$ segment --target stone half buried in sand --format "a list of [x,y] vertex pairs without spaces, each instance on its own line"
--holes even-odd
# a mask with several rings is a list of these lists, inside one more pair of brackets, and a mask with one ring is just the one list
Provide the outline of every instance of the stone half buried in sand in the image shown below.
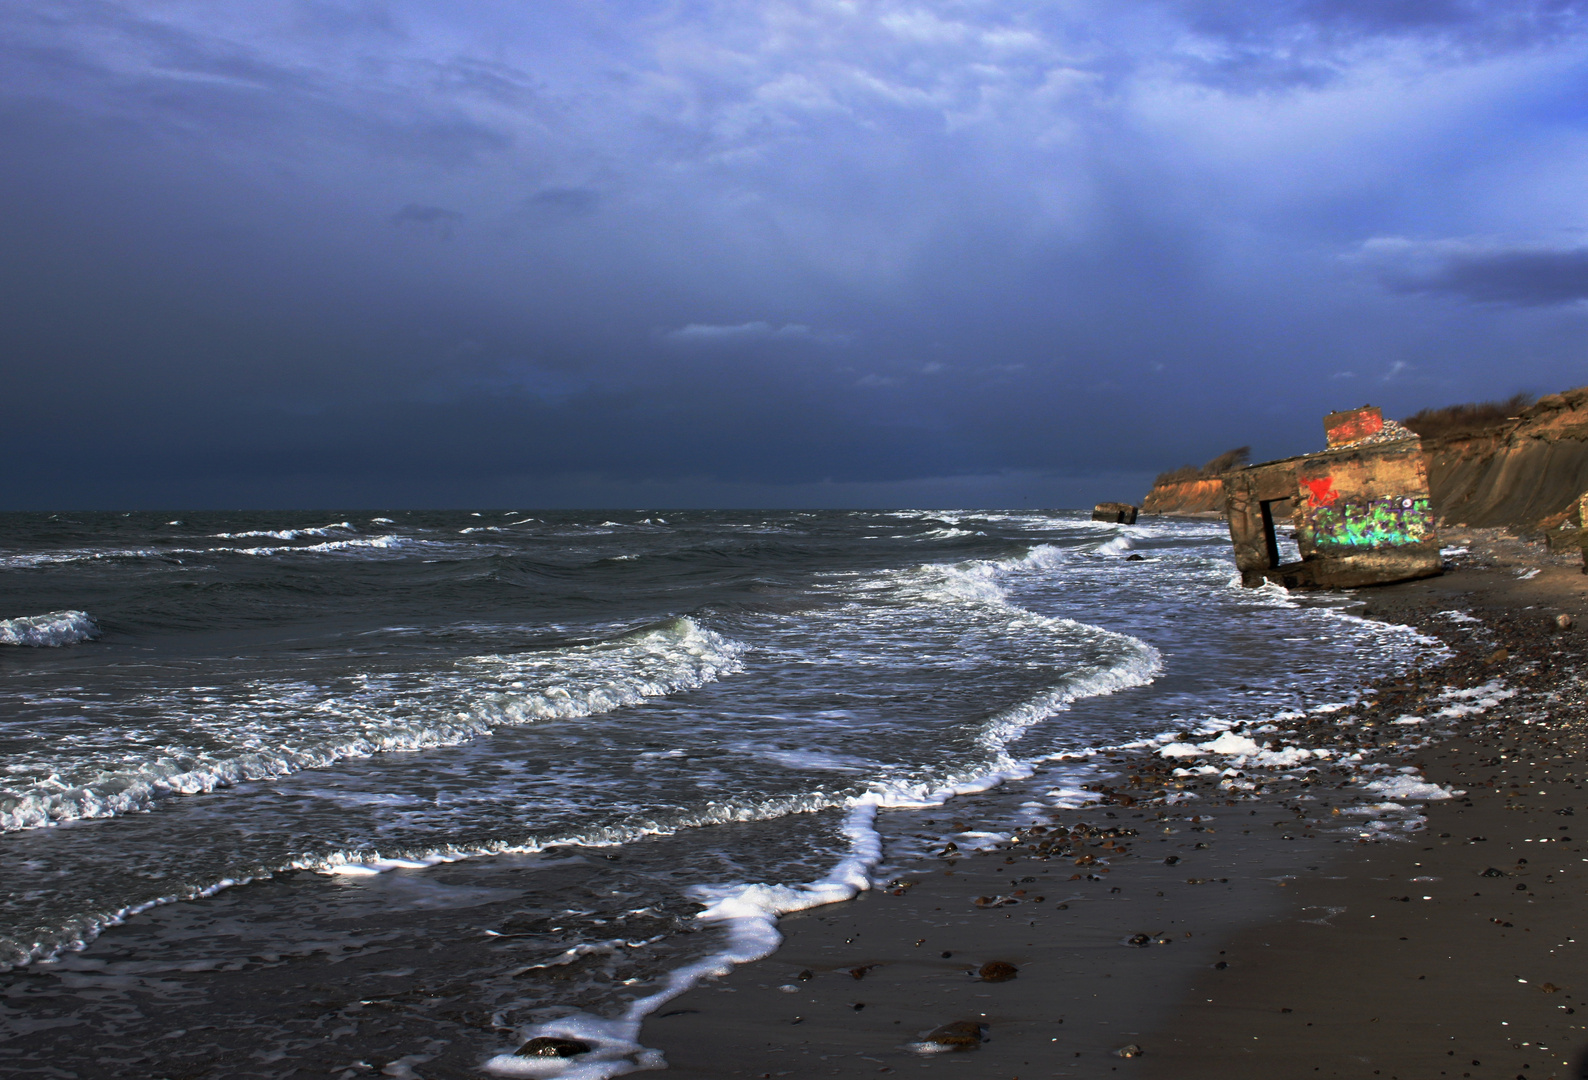
[[1138,514],[1138,507],[1132,504],[1115,502],[1105,502],[1095,504],[1091,520],[1109,522],[1129,525],[1135,524]]
[[986,982],[1005,982],[1018,977],[1018,968],[1013,964],[1003,961],[991,961],[982,965],[976,974],[980,980]]
[[[1377,407],[1364,408],[1331,414],[1324,420],[1330,448],[1317,453],[1253,465],[1225,474],[1223,481],[1235,558],[1244,586],[1255,587],[1271,581],[1289,588],[1348,588],[1435,576],[1443,571],[1422,445],[1414,433],[1383,418]],[[1299,559],[1281,560],[1276,525],[1286,518],[1292,528]]]
[[987,1024],[966,1020],[947,1023],[927,1033],[921,1040],[905,1044],[903,1049],[922,1054],[933,1054],[949,1052],[975,1050],[986,1040]]
[[582,1040],[550,1036],[539,1036],[528,1041],[516,1051],[514,1056],[521,1057],[552,1058],[567,1058],[591,1052],[592,1046]]

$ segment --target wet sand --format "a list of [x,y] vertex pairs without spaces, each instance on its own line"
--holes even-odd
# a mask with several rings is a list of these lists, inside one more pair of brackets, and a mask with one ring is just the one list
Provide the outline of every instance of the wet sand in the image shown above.
[[[896,871],[897,887],[782,920],[787,942],[773,957],[697,987],[647,1022],[644,1037],[682,1077],[866,1076],[947,1072],[961,1079],[1065,1076],[1256,1077],[1577,1077],[1588,1040],[1584,962],[1588,835],[1576,826],[1588,756],[1588,692],[1582,684],[1588,585],[1577,561],[1492,532],[1461,531],[1446,541],[1470,549],[1443,578],[1359,592],[1365,615],[1417,626],[1447,642],[1456,659],[1378,691],[1356,734],[1368,765],[1419,770],[1418,776],[1466,794],[1425,804],[1426,827],[1408,834],[1351,814],[1373,800],[1341,769],[1324,769],[1309,784],[1258,781],[1254,790],[1222,788],[1214,778],[1171,778],[1158,755],[1114,754],[1104,804],[1057,814],[1051,825],[986,852],[951,852]],[[1459,735],[1435,744],[1394,718],[1437,708],[1443,688],[1485,686],[1500,679],[1517,695],[1459,724]],[[952,1021],[984,1025],[976,1049],[923,1055],[909,1046]],[[920,817],[922,835],[941,835],[945,818],[976,820],[974,799]],[[1318,746],[1342,734],[1326,716],[1303,724]],[[975,973],[991,960],[1014,965],[1015,978],[989,983]],[[1573,630],[1555,628],[1558,613],[1577,619]],[[1469,611],[1474,623],[1439,613]]]
[[[1492,537],[1471,547],[1485,565],[1461,569],[1435,581],[1371,593],[1368,604],[1379,616],[1429,626],[1429,613],[1455,604],[1483,620],[1466,632],[1441,630],[1463,654],[1452,666],[1470,672],[1487,666],[1525,691],[1468,732],[1418,759],[1428,779],[1466,791],[1464,799],[1429,804],[1427,830],[1413,844],[1366,845],[1295,883],[1291,907],[1281,919],[1250,927],[1225,945],[1230,968],[1198,973],[1174,1018],[1154,1037],[1155,1056],[1142,1059],[1144,1077],[1527,1077],[1532,1080],[1583,1076],[1588,1039],[1588,1012],[1578,1012],[1588,992],[1588,904],[1588,824],[1583,782],[1588,775],[1588,687],[1583,686],[1588,583],[1574,559],[1549,560],[1534,546]],[[1575,629],[1555,632],[1551,619],[1561,611],[1574,616]],[[1338,913],[1321,921],[1296,917],[1303,910]],[[1535,565],[1541,573],[1522,581],[1515,574]]]

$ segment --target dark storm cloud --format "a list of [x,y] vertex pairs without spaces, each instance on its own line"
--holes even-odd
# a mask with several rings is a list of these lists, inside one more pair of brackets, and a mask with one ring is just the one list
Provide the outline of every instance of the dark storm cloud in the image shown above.
[[0,14],[0,58],[6,61],[0,83],[20,98],[47,95],[64,107],[139,127],[162,137],[247,142],[256,153],[279,140],[301,144],[306,137],[449,166],[468,164],[511,146],[511,136],[498,126],[464,114],[455,101],[394,101],[390,93],[288,55],[269,55],[245,38],[195,31],[137,12],[136,6],[89,0],[77,0]]
[[1397,292],[1443,294],[1481,303],[1529,307],[1574,304],[1588,299],[1588,248],[1549,250],[1476,246],[1465,244],[1412,245],[1379,243],[1380,275],[1386,286]]
[[1193,0],[1182,5],[1197,30],[1233,40],[1294,42],[1320,36],[1339,44],[1366,37],[1424,36],[1456,40],[1492,48],[1521,48],[1581,33],[1588,16],[1588,5],[1579,0],[1282,0],[1260,5],[1232,5],[1209,0]]
[[1181,50],[1180,58],[1188,77],[1207,83],[1251,90],[1263,87],[1320,86],[1346,78],[1383,50],[1410,48],[1449,60],[1482,58],[1580,40],[1588,26],[1588,4],[1580,0],[1282,0],[1262,5],[1233,5],[1215,0],[1189,0],[1176,6],[1186,15],[1188,25],[1212,48]]
[[1427,290],[1447,292],[1483,302],[1505,303],[1526,306],[1574,303],[1588,298],[1588,250],[1578,249],[1564,252],[1508,252],[1452,262],[1441,274],[1424,286]]
[[[1249,442],[1260,456],[1313,448],[1318,415],[1371,385],[1390,414],[1575,377],[1581,253],[1537,240],[1579,230],[1577,125],[1585,73],[1578,7],[1543,3],[962,3],[601,5],[41,0],[0,9],[0,305],[9,362],[0,415],[15,503],[226,501],[229,490],[280,503],[445,501],[628,498],[662,490],[683,501],[955,498],[1133,496],[1114,485]],[[1509,247],[1364,238],[1517,236]],[[1495,355],[1531,358],[1492,389]],[[1428,292],[1449,298],[1429,321]]]

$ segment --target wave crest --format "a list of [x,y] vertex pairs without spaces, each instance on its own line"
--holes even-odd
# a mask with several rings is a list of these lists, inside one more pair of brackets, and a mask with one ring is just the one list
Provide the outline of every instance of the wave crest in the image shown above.
[[[212,534],[214,538],[229,539],[254,538],[270,538],[284,540],[290,540],[305,536],[330,536],[340,532],[353,531],[355,527],[346,521],[325,526],[308,528],[272,530],[255,530],[231,533],[227,532]],[[372,519],[379,522],[384,519]]]
[[98,638],[100,631],[92,617],[83,611],[67,610],[39,615],[0,620],[0,644],[39,647],[60,647]]
[[707,684],[740,669],[744,645],[680,617],[597,643],[515,654],[476,656],[458,662],[453,670],[431,673],[420,690],[395,687],[383,692],[304,694],[301,687],[260,683],[238,709],[214,714],[198,734],[230,743],[217,750],[162,746],[161,757],[126,768],[111,760],[72,776],[17,777],[0,788],[0,832],[34,828],[62,821],[116,816],[149,808],[158,799],[175,794],[200,794],[252,780],[268,779],[379,753],[458,745],[505,726],[594,715]]

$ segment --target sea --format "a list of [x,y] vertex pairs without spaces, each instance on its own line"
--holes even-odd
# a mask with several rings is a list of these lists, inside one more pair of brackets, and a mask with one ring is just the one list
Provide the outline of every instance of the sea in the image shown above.
[[[1425,660],[1426,638],[1352,615],[1348,597],[1324,601],[1239,586],[1223,522],[1165,518],[1115,525],[1076,511],[489,511],[0,514],[0,1070],[50,1076],[89,1027],[118,1050],[100,1059],[105,1075],[181,1075],[178,1058],[227,1062],[226,1075],[284,1075],[283,1063],[354,1069],[387,1039],[386,1075],[513,1073],[512,1049],[554,1020],[607,1051],[566,1076],[606,1076],[659,1064],[644,1048],[644,1021],[695,981],[775,950],[779,914],[849,898],[947,838],[986,835],[1086,801],[1093,752],[1208,724],[1316,709]],[[956,798],[1003,791],[1007,821],[954,822]],[[921,808],[940,808],[939,833],[920,833]]]

